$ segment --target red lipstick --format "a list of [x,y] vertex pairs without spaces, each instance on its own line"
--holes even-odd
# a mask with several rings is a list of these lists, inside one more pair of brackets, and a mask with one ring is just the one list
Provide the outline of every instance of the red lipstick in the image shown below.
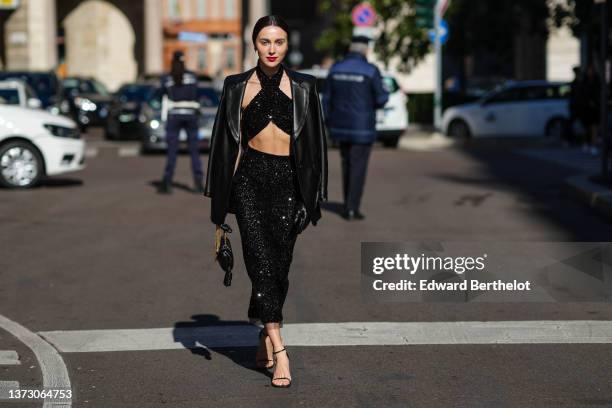
[[267,59],[267,60],[271,62],[273,62],[279,57],[273,56],[269,56],[265,58]]

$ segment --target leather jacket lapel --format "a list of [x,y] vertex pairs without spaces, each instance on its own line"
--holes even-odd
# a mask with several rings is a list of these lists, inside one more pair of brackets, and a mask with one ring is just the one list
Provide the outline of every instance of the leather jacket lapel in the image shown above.
[[298,82],[291,78],[291,82],[293,99],[293,117],[294,121],[293,126],[293,136],[296,140],[304,124],[306,118],[308,103],[309,96],[309,92],[307,88],[302,83]]
[[236,83],[227,90],[228,93],[227,98],[226,113],[230,130],[234,139],[238,145],[240,141],[240,126],[241,106],[242,100],[246,86],[246,81],[241,81]]

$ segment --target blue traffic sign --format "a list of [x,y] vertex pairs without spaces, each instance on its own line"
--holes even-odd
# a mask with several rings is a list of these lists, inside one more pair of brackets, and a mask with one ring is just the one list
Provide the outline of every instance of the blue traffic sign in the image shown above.
[[[448,39],[449,33],[449,29],[448,25],[446,21],[442,19],[440,22],[439,32],[441,44],[445,44]],[[431,29],[428,31],[429,37],[429,38],[432,43],[435,42],[435,29]]]

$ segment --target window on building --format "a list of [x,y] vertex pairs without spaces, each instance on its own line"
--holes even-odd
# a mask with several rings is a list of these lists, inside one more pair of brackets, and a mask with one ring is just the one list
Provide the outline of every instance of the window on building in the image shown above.
[[204,71],[206,68],[206,49],[204,48],[199,48],[198,51],[197,55],[197,59],[198,71]]
[[178,19],[180,16],[180,9],[179,0],[167,0],[167,4],[168,8],[167,12],[170,19]]
[[232,70],[235,66],[235,54],[234,47],[227,47],[225,48],[226,52],[226,67]]
[[225,11],[224,15],[226,19],[232,19],[236,18],[236,12],[237,14],[236,5],[236,1],[234,0],[224,0],[225,7]]
[[204,19],[208,16],[206,16],[206,11],[207,1],[205,0],[197,0],[197,18],[200,19]]

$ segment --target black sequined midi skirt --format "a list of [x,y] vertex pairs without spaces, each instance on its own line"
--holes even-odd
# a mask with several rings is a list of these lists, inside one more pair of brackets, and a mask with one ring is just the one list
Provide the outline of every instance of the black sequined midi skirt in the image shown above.
[[248,311],[248,317],[251,323],[277,322],[281,324],[283,319],[282,310],[287,294],[289,283],[288,277],[293,251],[297,236],[293,231],[295,215],[298,209],[299,189],[294,166],[290,156],[275,155],[256,150],[249,146],[240,161],[232,182],[232,193],[230,199],[231,210],[235,215],[240,233],[245,266],[252,285],[251,296]]

